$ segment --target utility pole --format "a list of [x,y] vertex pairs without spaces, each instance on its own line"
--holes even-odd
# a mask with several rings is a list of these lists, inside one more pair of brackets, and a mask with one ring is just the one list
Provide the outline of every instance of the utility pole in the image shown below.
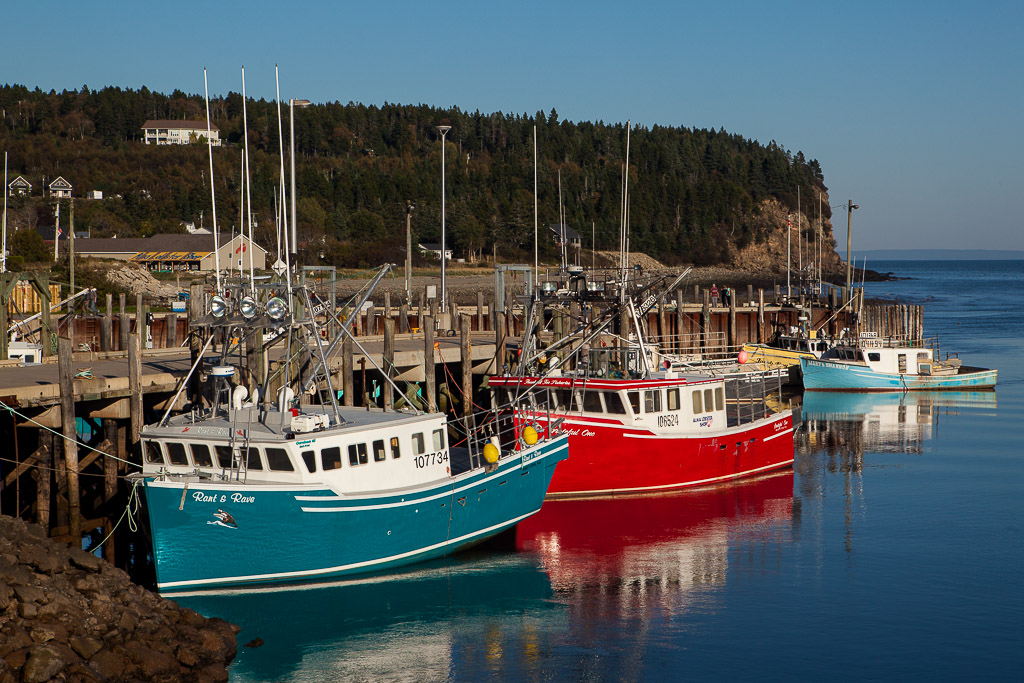
[[412,266],[412,252],[411,229],[411,218],[414,207],[413,202],[407,202],[406,258],[405,267],[405,272],[407,299],[411,303],[411,288]]

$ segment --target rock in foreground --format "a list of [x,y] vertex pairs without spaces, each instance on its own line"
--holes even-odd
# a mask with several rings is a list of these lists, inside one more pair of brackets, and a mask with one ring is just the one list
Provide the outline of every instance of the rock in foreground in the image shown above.
[[127,574],[92,555],[47,539],[41,528],[10,517],[0,516],[0,683],[58,680],[83,681],[145,680],[154,681],[227,681],[227,666],[235,656],[237,628],[220,619],[209,619],[132,583]]

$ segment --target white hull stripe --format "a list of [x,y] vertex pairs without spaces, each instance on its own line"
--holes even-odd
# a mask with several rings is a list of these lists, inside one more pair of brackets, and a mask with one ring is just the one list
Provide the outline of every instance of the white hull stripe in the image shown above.
[[764,438],[762,442],[767,442],[780,437],[784,436],[793,432],[794,431],[792,427],[782,432],[777,433],[771,436]]
[[724,476],[692,481],[645,487],[621,488],[581,491],[549,493],[547,497],[551,499],[626,493],[681,488],[730,480],[756,473],[785,466],[793,463],[793,458],[769,465]]
[[166,589],[178,586],[192,586],[226,584],[240,582],[247,582],[322,576],[328,574],[364,568],[412,557],[450,545],[457,544],[488,534],[502,527],[515,524],[534,514],[536,509],[521,516],[463,536],[388,557],[345,565],[310,570],[262,574],[158,583],[158,589]]
[[[419,504],[442,498],[450,497],[463,492],[480,486],[488,482],[505,476],[523,467],[523,463],[521,462],[512,467],[488,476],[482,479],[459,487],[452,490],[446,490],[430,496],[389,503],[339,507],[301,507],[302,512],[319,513],[356,512],[402,507]],[[568,450],[568,443],[530,461],[545,459],[564,450]],[[360,499],[348,499],[338,496],[339,497],[319,498],[314,500],[333,501],[348,500],[356,501]]]

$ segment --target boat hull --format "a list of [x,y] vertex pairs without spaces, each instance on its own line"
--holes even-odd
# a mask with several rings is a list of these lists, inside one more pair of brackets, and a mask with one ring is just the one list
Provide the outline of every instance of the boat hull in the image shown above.
[[734,480],[789,466],[794,460],[792,413],[787,410],[768,418],[706,434],[690,435],[629,427],[616,420],[551,414],[551,419],[564,418],[561,429],[568,435],[572,458],[560,465],[554,475],[548,493],[549,498],[629,494],[680,489]]
[[158,590],[164,592],[326,580],[389,569],[447,555],[496,535],[539,510],[557,464],[568,456],[567,438],[555,437],[527,450],[507,455],[492,470],[479,469],[425,486],[374,495],[342,496],[325,486],[257,484],[152,478],[143,479],[152,535]]
[[855,364],[805,359],[800,360],[804,386],[805,390],[848,391],[905,391],[936,390],[993,389],[996,383],[997,370],[963,369],[956,375],[917,375],[877,372],[866,366]]

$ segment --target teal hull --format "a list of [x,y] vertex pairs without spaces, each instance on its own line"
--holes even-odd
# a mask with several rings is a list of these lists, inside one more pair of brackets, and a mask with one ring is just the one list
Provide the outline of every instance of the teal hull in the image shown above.
[[222,482],[144,479],[146,502],[152,532],[158,591],[165,592],[330,580],[357,574],[386,570],[447,555],[480,542],[507,529],[540,509],[557,463],[568,457],[567,437],[561,435],[526,451],[504,457],[492,472],[480,469],[419,488],[364,496],[339,496],[326,487],[251,484]]
[[800,359],[804,390],[847,391],[902,391],[990,389],[995,387],[997,376],[997,370],[979,370],[944,376],[897,374],[876,372],[862,365],[818,360]]

